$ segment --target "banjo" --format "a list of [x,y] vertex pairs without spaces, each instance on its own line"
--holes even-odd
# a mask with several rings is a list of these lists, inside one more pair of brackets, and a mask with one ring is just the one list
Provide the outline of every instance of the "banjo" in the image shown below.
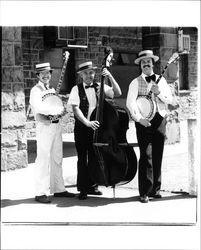
[[48,115],[49,119],[52,121],[56,120],[60,118],[64,112],[64,107],[63,103],[61,99],[58,95],[60,91],[60,89],[62,85],[63,79],[70,53],[67,50],[64,54],[64,58],[65,58],[61,72],[61,73],[58,84],[56,88],[55,93],[47,93],[44,95],[42,97],[43,104],[49,108],[50,109],[55,110],[53,111],[55,112],[50,115]]
[[[136,101],[140,112],[144,118],[148,119],[150,121],[152,120],[156,112],[156,102],[152,99],[151,94],[152,96],[152,91],[148,91],[150,92],[146,95],[142,95],[138,96]],[[179,59],[179,54],[176,52],[175,52],[168,61],[162,72],[156,81],[155,84],[158,84],[160,80],[164,74],[170,63],[174,62]]]

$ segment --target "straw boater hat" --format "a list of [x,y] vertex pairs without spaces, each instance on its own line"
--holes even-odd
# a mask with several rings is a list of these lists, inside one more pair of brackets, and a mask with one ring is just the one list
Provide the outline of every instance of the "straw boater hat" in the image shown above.
[[36,64],[35,69],[36,69],[36,73],[39,73],[43,71],[49,70],[51,72],[54,70],[50,67],[50,63],[48,62],[46,63]]
[[155,62],[159,60],[159,57],[155,55],[153,55],[153,51],[151,50],[146,50],[139,52],[138,57],[134,62],[136,63],[134,64],[139,64],[142,59],[147,58],[152,58],[154,61]]
[[88,62],[83,63],[78,66],[78,68],[77,73],[78,73],[82,72],[86,70],[93,69],[93,70],[97,68],[98,67],[93,66],[93,65],[92,61],[88,61]]

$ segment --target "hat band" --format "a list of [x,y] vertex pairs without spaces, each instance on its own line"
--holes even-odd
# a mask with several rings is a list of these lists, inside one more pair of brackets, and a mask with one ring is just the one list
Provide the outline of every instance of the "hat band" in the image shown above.
[[92,68],[93,68],[92,65],[88,65],[84,66],[77,70],[80,71],[87,69]]
[[147,56],[148,58],[148,56],[152,57],[153,55],[154,54],[149,54],[145,53],[143,54],[142,54],[138,57],[142,57]]
[[37,72],[38,71],[51,70],[51,68],[49,67],[39,67],[41,68],[36,68]]

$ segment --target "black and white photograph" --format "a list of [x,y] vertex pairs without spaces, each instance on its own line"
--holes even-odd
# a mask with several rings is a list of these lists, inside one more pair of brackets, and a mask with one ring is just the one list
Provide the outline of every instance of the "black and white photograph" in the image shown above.
[[200,1],[84,1],[2,1],[1,8],[1,167],[1,250],[14,249],[175,249],[198,250],[200,234],[200,69]]

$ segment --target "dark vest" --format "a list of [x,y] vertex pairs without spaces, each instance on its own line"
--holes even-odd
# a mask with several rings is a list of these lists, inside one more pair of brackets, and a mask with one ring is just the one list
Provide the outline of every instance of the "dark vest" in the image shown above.
[[[82,83],[77,85],[78,89],[79,99],[80,97],[80,103],[79,107],[85,117],[89,116],[88,115],[89,104],[84,88],[83,84]],[[95,91],[97,92],[97,89],[98,85],[95,81],[94,83],[95,87]],[[75,115],[75,120],[77,123],[81,123],[76,117]]]

